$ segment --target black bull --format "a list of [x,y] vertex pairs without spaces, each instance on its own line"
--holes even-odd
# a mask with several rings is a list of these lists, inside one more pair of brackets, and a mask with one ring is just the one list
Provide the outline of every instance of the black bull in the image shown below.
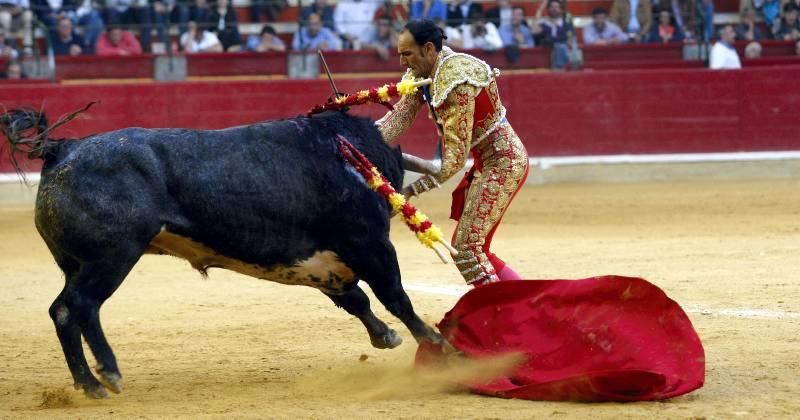
[[[376,165],[395,187],[401,187],[403,176],[401,152],[387,146],[371,120],[333,111],[309,118],[301,117],[212,131],[131,128],[91,136],[80,140],[51,141],[41,137],[35,148],[44,161],[36,204],[35,225],[66,278],[65,287],[52,304],[50,314],[76,386],[94,398],[121,391],[121,377],[114,354],[101,329],[98,309],[116,290],[143,254],[165,254],[183,258],[203,273],[210,267],[224,268],[263,279],[318,288],[336,304],[363,321],[374,347],[391,349],[401,343],[400,336],[372,313],[367,295],[356,285],[359,279],[367,283],[384,306],[408,327],[415,339],[441,339],[415,313],[403,287],[395,251],[389,239],[390,208],[341,157],[335,143],[336,134],[344,136]],[[12,112],[0,118],[0,124],[15,150],[20,150],[22,130],[43,131],[40,114]],[[97,360],[98,379],[90,370],[81,345],[82,335]]]

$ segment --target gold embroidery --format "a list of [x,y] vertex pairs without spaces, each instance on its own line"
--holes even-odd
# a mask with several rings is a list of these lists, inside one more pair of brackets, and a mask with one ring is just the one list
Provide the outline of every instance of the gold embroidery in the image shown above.
[[439,173],[434,176],[441,184],[463,168],[466,163],[471,146],[473,117],[474,113],[476,88],[468,84],[461,84],[452,90],[446,101],[435,111],[442,122],[443,137],[442,142],[442,165]]
[[496,277],[494,269],[489,261],[484,248],[486,238],[502,217],[523,180],[528,166],[528,156],[521,141],[508,123],[503,123],[478,146],[477,150],[482,160],[483,172],[476,172],[467,194],[463,213],[457,227],[453,245],[462,253],[474,256],[475,261],[481,268],[480,273],[462,274],[468,283],[490,281]]
[[376,123],[386,142],[390,144],[396,141],[400,135],[404,133],[413,123],[420,108],[423,102],[422,96],[418,93],[413,96],[403,96],[394,106],[394,110],[388,112],[380,119]]
[[[472,284],[478,282],[493,282],[498,280],[496,275],[484,253],[477,255],[470,250],[465,250],[458,253],[455,257],[456,261],[460,261],[457,266],[467,284]],[[489,266],[489,271],[486,271],[486,266]]]
[[[432,104],[436,110],[437,126],[442,137],[442,169],[433,178],[442,183],[462,169],[472,148],[479,154],[482,164],[482,171],[476,170],[465,199],[464,208],[453,241],[454,247],[459,251],[455,259],[457,267],[468,284],[498,281],[497,276],[487,254],[486,239],[499,222],[523,180],[528,167],[528,156],[519,138],[505,119],[505,110],[501,103],[495,79],[496,75],[485,62],[464,54],[456,53],[445,47],[441,52],[435,67],[431,90]],[[398,102],[396,115],[388,114],[378,122],[385,139],[390,143],[410,125],[423,102],[420,94],[415,101]],[[481,121],[474,121],[476,96],[484,91],[493,106]],[[421,190],[428,190],[428,180],[422,179],[412,184]],[[414,78],[413,74],[407,72],[404,78]]]
[[440,186],[439,182],[436,179],[429,175],[426,175],[421,177],[412,183],[410,185],[414,196],[416,196],[432,189],[439,188]]
[[450,97],[450,92],[458,86],[465,83],[469,84],[477,88],[482,88],[489,85],[494,79],[492,70],[488,64],[477,58],[466,54],[458,53],[454,53],[451,49],[444,47],[440,53],[433,78],[432,96],[431,101],[433,106],[437,108]]

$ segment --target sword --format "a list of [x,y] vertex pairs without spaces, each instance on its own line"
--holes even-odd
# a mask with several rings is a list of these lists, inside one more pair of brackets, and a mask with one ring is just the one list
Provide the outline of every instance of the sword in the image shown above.
[[344,93],[339,92],[336,86],[332,76],[321,49],[318,49],[317,51],[324,69],[325,70],[330,84],[334,94],[334,98],[337,99],[341,96],[345,96]]

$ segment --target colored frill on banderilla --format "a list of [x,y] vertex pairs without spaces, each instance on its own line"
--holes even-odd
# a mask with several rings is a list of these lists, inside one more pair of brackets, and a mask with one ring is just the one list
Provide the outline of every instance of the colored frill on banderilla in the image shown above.
[[376,88],[372,88],[359,91],[353,94],[338,97],[334,99],[330,99],[326,104],[314,106],[308,113],[309,116],[331,110],[343,110],[351,106],[372,103],[377,103],[385,106],[392,111],[393,107],[390,102],[390,98],[416,93],[419,87],[432,83],[430,79],[425,79],[420,81],[406,80],[400,82],[396,84],[392,83]]
[[442,244],[454,257],[457,252],[451,245],[444,240],[441,230],[413,205],[407,201],[403,195],[397,192],[389,182],[371,162],[343,136],[337,135],[338,149],[347,162],[363,177],[370,188],[385,198],[394,211],[402,215],[404,221],[409,228],[416,236],[421,243],[434,250],[443,262],[447,263],[445,256],[434,246],[438,243]]

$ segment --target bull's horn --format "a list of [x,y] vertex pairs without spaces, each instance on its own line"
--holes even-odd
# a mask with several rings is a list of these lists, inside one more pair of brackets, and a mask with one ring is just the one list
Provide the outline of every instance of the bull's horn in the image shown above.
[[432,162],[406,153],[402,153],[403,164],[403,168],[408,171],[420,173],[427,175],[435,175],[439,173],[440,168]]

